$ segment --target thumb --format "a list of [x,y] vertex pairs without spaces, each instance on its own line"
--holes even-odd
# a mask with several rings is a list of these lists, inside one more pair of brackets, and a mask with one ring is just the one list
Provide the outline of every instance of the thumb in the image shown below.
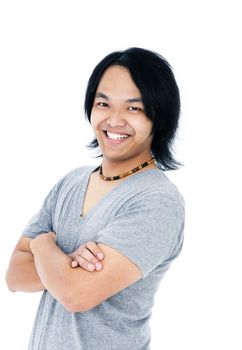
[[78,262],[74,260],[71,262],[71,266],[73,267],[77,267],[78,266]]

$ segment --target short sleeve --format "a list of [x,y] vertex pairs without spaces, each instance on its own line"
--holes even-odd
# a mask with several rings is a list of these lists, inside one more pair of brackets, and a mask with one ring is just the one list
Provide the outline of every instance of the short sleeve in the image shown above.
[[136,264],[140,269],[144,278],[157,267],[165,263],[174,259],[179,253],[181,249],[183,241],[184,219],[185,212],[184,205],[184,201],[182,196],[182,201],[178,198],[172,198],[164,197],[162,194],[156,193],[155,194],[147,196],[133,198],[126,206],[124,210],[117,215],[105,228],[98,232],[98,236],[96,242],[105,244],[117,250]]
[[22,233],[22,235],[28,236],[28,237],[33,239],[41,233],[46,233],[53,230],[53,220],[57,197],[62,184],[65,180],[70,173],[62,177],[52,188],[49,192],[44,201],[39,211],[33,215],[33,216],[27,224]]

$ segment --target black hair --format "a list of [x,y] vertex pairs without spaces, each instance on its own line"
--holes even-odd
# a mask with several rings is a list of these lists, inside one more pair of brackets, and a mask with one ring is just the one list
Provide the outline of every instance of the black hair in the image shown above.
[[[183,164],[175,160],[172,154],[172,145],[174,141],[178,124],[180,112],[180,96],[178,87],[171,67],[164,57],[157,53],[143,48],[133,47],[123,51],[116,51],[109,54],[100,61],[94,69],[89,79],[86,91],[84,105],[85,115],[89,122],[97,88],[100,80],[103,74],[108,67],[115,65],[119,65],[128,69],[134,82],[140,91],[142,96],[146,115],[153,123],[151,134],[153,134],[151,146],[151,152],[155,159],[157,166],[163,170],[175,170]],[[86,147],[90,149],[94,149],[100,145],[95,137]],[[102,154],[96,157],[102,157]]]

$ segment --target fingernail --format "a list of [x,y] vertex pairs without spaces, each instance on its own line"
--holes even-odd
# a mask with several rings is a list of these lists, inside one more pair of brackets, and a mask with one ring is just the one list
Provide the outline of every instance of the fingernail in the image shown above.
[[103,266],[99,263],[96,263],[95,266],[97,270],[100,270],[102,267]]
[[90,263],[87,265],[87,266],[90,271],[91,269],[91,271],[95,269],[94,265]]
[[103,254],[101,253],[97,253],[98,260],[99,259],[103,259]]

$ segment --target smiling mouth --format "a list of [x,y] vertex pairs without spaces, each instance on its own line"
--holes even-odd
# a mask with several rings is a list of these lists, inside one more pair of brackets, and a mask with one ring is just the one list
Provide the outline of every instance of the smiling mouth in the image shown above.
[[106,130],[105,131],[106,135],[110,138],[115,139],[121,139],[126,138],[131,135],[124,133],[120,133],[110,132]]
[[109,143],[113,144],[117,144],[125,142],[131,135],[123,134],[111,133],[104,130],[103,132],[105,136],[105,138]]

